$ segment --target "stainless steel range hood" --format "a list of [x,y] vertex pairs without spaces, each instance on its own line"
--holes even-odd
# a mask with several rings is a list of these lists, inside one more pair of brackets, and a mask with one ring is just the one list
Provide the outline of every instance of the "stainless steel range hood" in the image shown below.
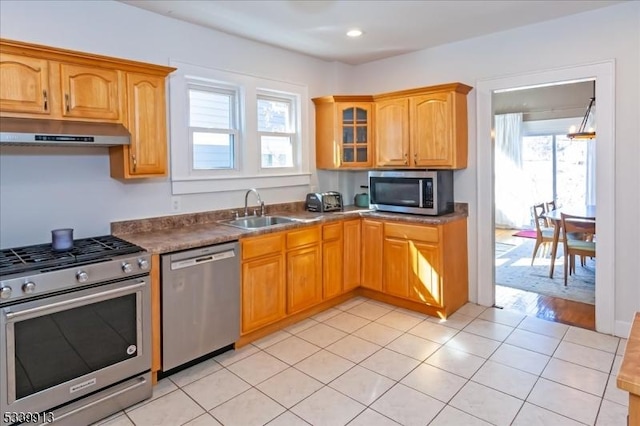
[[130,144],[130,133],[122,124],[41,119],[18,118],[0,117],[0,145],[47,146],[113,146]]

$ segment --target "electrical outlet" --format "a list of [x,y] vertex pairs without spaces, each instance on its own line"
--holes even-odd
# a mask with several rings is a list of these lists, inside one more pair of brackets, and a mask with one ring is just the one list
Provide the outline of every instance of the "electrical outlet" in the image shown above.
[[175,196],[171,198],[171,208],[173,212],[179,212],[181,209],[181,198],[177,196]]

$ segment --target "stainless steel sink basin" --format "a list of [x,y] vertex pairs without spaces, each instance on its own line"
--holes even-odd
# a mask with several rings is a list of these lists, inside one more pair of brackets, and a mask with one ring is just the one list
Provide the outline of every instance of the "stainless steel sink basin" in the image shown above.
[[252,229],[296,222],[302,222],[302,220],[279,216],[252,216],[242,218],[219,221],[223,224],[246,229]]

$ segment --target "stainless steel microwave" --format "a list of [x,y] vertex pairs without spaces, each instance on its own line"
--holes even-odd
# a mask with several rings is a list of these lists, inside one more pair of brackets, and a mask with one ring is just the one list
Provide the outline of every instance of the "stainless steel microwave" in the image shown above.
[[449,170],[437,171],[370,171],[368,175],[369,183],[370,208],[375,210],[428,215],[440,215],[453,212],[454,204],[453,171]]

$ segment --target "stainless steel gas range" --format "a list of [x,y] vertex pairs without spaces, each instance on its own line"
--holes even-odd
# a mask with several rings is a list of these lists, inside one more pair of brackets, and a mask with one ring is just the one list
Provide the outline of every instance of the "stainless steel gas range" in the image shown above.
[[88,424],[134,404],[151,396],[151,317],[149,272],[151,256],[141,248],[111,235],[74,240],[69,251],[55,251],[50,244],[0,250],[0,386],[0,424],[5,425],[19,423],[50,423],[75,425]]

